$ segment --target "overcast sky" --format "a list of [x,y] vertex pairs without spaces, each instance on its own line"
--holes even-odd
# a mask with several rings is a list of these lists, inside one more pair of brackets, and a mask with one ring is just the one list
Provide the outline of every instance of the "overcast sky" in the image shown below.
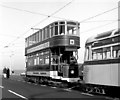
[[[90,36],[103,32],[114,29],[118,27],[118,21],[117,23],[118,15],[118,9],[115,7],[118,7],[118,1],[120,0],[27,0],[1,0],[0,3],[0,68],[4,67],[4,66],[8,67],[12,64],[12,69],[24,69],[25,67],[25,58],[24,54],[25,46],[24,41],[26,36],[28,36],[34,32],[35,31],[30,29],[33,28],[42,28],[52,22],[57,20],[61,20],[59,18],[74,20],[81,22],[85,19],[93,17],[95,18],[90,19],[85,22],[80,23],[80,33],[81,39],[80,43],[79,58],[78,62],[80,63],[83,62],[84,56],[84,48],[85,42]],[[52,14],[57,11],[59,11],[58,12],[49,18],[46,17]],[[59,9],[63,7],[63,9],[59,10]],[[102,14],[101,15],[97,16],[98,14]],[[103,14],[102,15],[103,12],[107,12]]]

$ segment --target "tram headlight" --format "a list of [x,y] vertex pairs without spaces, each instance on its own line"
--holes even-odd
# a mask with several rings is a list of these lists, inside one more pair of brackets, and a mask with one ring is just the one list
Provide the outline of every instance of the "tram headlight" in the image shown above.
[[71,74],[74,74],[74,70],[71,70]]

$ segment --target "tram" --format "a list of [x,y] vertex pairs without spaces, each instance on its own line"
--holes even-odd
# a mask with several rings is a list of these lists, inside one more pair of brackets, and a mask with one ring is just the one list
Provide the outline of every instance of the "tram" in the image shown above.
[[78,69],[78,65],[77,61],[78,57],[78,50],[80,47],[80,39],[79,26],[79,22],[75,21],[71,21],[61,20],[60,21],[56,21],[50,24],[39,30],[33,34],[29,36],[25,39],[26,47],[25,46],[26,65],[26,77],[29,79],[39,83],[44,82],[54,81],[65,82],[69,82],[71,83],[76,82],[79,80]]
[[83,79],[86,85],[86,91],[91,92],[91,93],[94,92],[101,94],[106,94],[110,96],[116,96],[116,94],[119,98],[119,95],[117,95],[120,89],[120,29],[116,29],[118,30],[113,30],[99,34],[95,36],[88,38],[85,45],[85,54],[83,75]]

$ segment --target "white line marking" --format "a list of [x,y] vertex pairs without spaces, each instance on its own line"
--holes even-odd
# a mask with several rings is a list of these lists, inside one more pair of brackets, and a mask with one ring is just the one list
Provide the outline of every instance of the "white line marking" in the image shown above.
[[25,97],[11,90],[7,90],[10,92],[24,99],[28,100],[29,99]]
[[53,88],[57,88],[55,87],[50,87]]
[[94,96],[94,95],[87,93],[81,93],[81,94],[90,96]]
[[69,92],[73,91],[70,89],[62,89]]
[[5,88],[2,86],[0,86],[0,88]]
[[45,87],[47,85],[40,85]]

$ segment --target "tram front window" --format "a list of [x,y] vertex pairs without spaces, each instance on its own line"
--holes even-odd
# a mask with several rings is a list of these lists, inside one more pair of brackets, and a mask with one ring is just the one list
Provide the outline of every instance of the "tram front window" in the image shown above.
[[73,22],[67,22],[67,34],[70,35],[78,35],[79,31],[78,33],[79,29],[77,23]]

